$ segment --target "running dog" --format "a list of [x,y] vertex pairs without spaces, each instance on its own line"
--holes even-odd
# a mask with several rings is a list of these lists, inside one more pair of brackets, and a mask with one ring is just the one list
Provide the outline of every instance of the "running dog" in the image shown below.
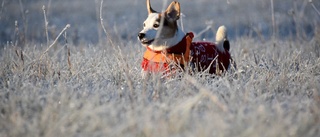
[[149,73],[159,73],[171,75],[175,73],[178,70],[186,70],[187,65],[191,66],[189,70],[196,71],[208,71],[209,73],[219,75],[226,71],[230,66],[233,61],[229,52],[230,47],[229,42],[227,39],[227,30],[225,26],[220,26],[217,31],[216,36],[216,42],[193,42],[193,38],[194,36],[192,32],[186,33],[182,31],[177,24],[177,21],[180,17],[180,6],[179,2],[173,1],[164,12],[160,13],[153,10],[150,4],[150,0],[147,0],[146,3],[148,12],[148,16],[143,25],[143,30],[138,34],[138,38],[143,46],[147,48],[144,54],[142,64],[143,76]]

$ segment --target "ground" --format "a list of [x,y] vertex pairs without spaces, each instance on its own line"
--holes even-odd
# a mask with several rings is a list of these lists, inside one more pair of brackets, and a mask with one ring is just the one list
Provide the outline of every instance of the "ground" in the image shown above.
[[[237,64],[237,68],[232,67],[224,76],[213,78],[206,73],[184,74],[181,78],[162,80],[156,75],[147,80],[142,78],[140,65],[144,49],[137,40],[136,35],[140,30],[147,13],[144,0],[116,1],[104,0],[101,17],[107,32],[107,38],[100,24],[100,0],[93,1],[85,0],[28,1],[18,0],[11,1],[3,0],[0,11],[1,31],[0,66],[0,137],[27,136],[145,136],[197,136],[252,137],[261,136],[272,137],[276,136],[313,137],[320,135],[320,43],[319,23],[320,16],[313,7],[320,9],[319,2],[280,0],[274,0],[275,25],[272,21],[271,1],[259,0],[245,0],[241,1],[231,0],[215,0],[181,1],[184,29],[198,34],[196,40],[212,40],[217,26],[225,24],[229,29],[232,56]],[[161,10],[162,2],[151,0],[155,10]],[[48,35],[47,37],[43,10],[43,4],[48,22]],[[57,41],[53,41],[68,23],[69,25]],[[15,28],[14,20],[19,24]],[[160,94],[155,98],[155,91]],[[211,28],[202,33],[207,27]]]

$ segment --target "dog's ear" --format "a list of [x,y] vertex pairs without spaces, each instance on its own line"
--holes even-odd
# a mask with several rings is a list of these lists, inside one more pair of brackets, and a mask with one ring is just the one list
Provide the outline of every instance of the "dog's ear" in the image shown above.
[[179,2],[173,1],[168,7],[165,12],[165,17],[171,21],[175,21],[179,19],[180,17],[180,6]]
[[147,10],[148,8],[148,14],[155,13],[156,13],[156,11],[152,9],[150,2],[150,0],[146,0]]

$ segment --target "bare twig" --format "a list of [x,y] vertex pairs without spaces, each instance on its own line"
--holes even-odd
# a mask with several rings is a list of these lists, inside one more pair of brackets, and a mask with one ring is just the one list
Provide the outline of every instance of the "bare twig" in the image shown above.
[[47,20],[45,7],[44,4],[42,8],[43,10],[44,17],[45,23],[45,29],[47,44],[47,46],[49,46],[49,42],[48,29],[48,21]]
[[56,44],[56,43],[59,38],[63,33],[64,32],[69,28],[70,28],[70,24],[67,24],[65,27],[59,34],[51,45],[44,51],[40,57],[41,60],[42,58],[45,54],[46,53],[47,53],[52,46]]
[[196,38],[200,36],[204,33],[211,29],[212,27],[210,25],[208,26],[197,34],[196,35],[194,38]]
[[271,4],[271,11],[272,15],[271,13],[272,17],[272,39],[274,45],[275,43],[275,30],[276,32],[275,26],[275,22],[274,7],[274,0],[270,0]]
[[110,35],[107,31],[103,23],[102,13],[103,1],[104,0],[101,0],[100,7],[100,15],[99,13],[100,17],[100,23],[103,30],[105,34],[107,39],[111,44],[112,46],[113,44],[111,43],[113,43],[110,37]]
[[28,10],[25,11],[23,5],[22,1],[20,0],[19,0],[20,10],[22,16],[23,22],[23,32],[22,37],[20,33],[20,36],[19,36],[22,43],[19,44],[23,44],[27,43],[27,39],[25,37],[27,34],[27,29],[28,23],[27,25],[28,21],[27,23],[26,13],[28,13]]
[[72,71],[72,66],[70,57],[71,55],[70,53],[70,49],[68,45],[67,33],[65,32],[64,31],[64,36],[63,34],[65,41],[65,47],[67,47],[67,58],[69,71],[71,75],[73,74]]
[[13,43],[14,41],[14,46],[17,46],[19,38],[19,31],[18,22],[16,19],[15,24],[15,29],[14,36],[14,40]]
[[0,21],[2,17],[2,13],[4,8],[5,0],[3,0],[1,5],[0,14]]
[[320,17],[320,12],[316,7],[313,2],[313,0],[309,0],[309,2],[313,8],[317,13]]

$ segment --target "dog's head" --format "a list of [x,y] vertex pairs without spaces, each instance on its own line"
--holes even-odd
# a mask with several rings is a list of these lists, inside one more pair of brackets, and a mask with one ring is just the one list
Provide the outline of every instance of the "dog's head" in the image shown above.
[[142,44],[143,46],[148,47],[154,50],[163,50],[169,47],[174,43],[176,43],[177,39],[175,36],[177,34],[178,28],[177,21],[180,17],[180,6],[179,2],[173,1],[164,12],[160,13],[153,10],[150,4],[150,0],[147,0],[148,18],[144,21],[143,26],[143,30],[138,34],[138,38]]

